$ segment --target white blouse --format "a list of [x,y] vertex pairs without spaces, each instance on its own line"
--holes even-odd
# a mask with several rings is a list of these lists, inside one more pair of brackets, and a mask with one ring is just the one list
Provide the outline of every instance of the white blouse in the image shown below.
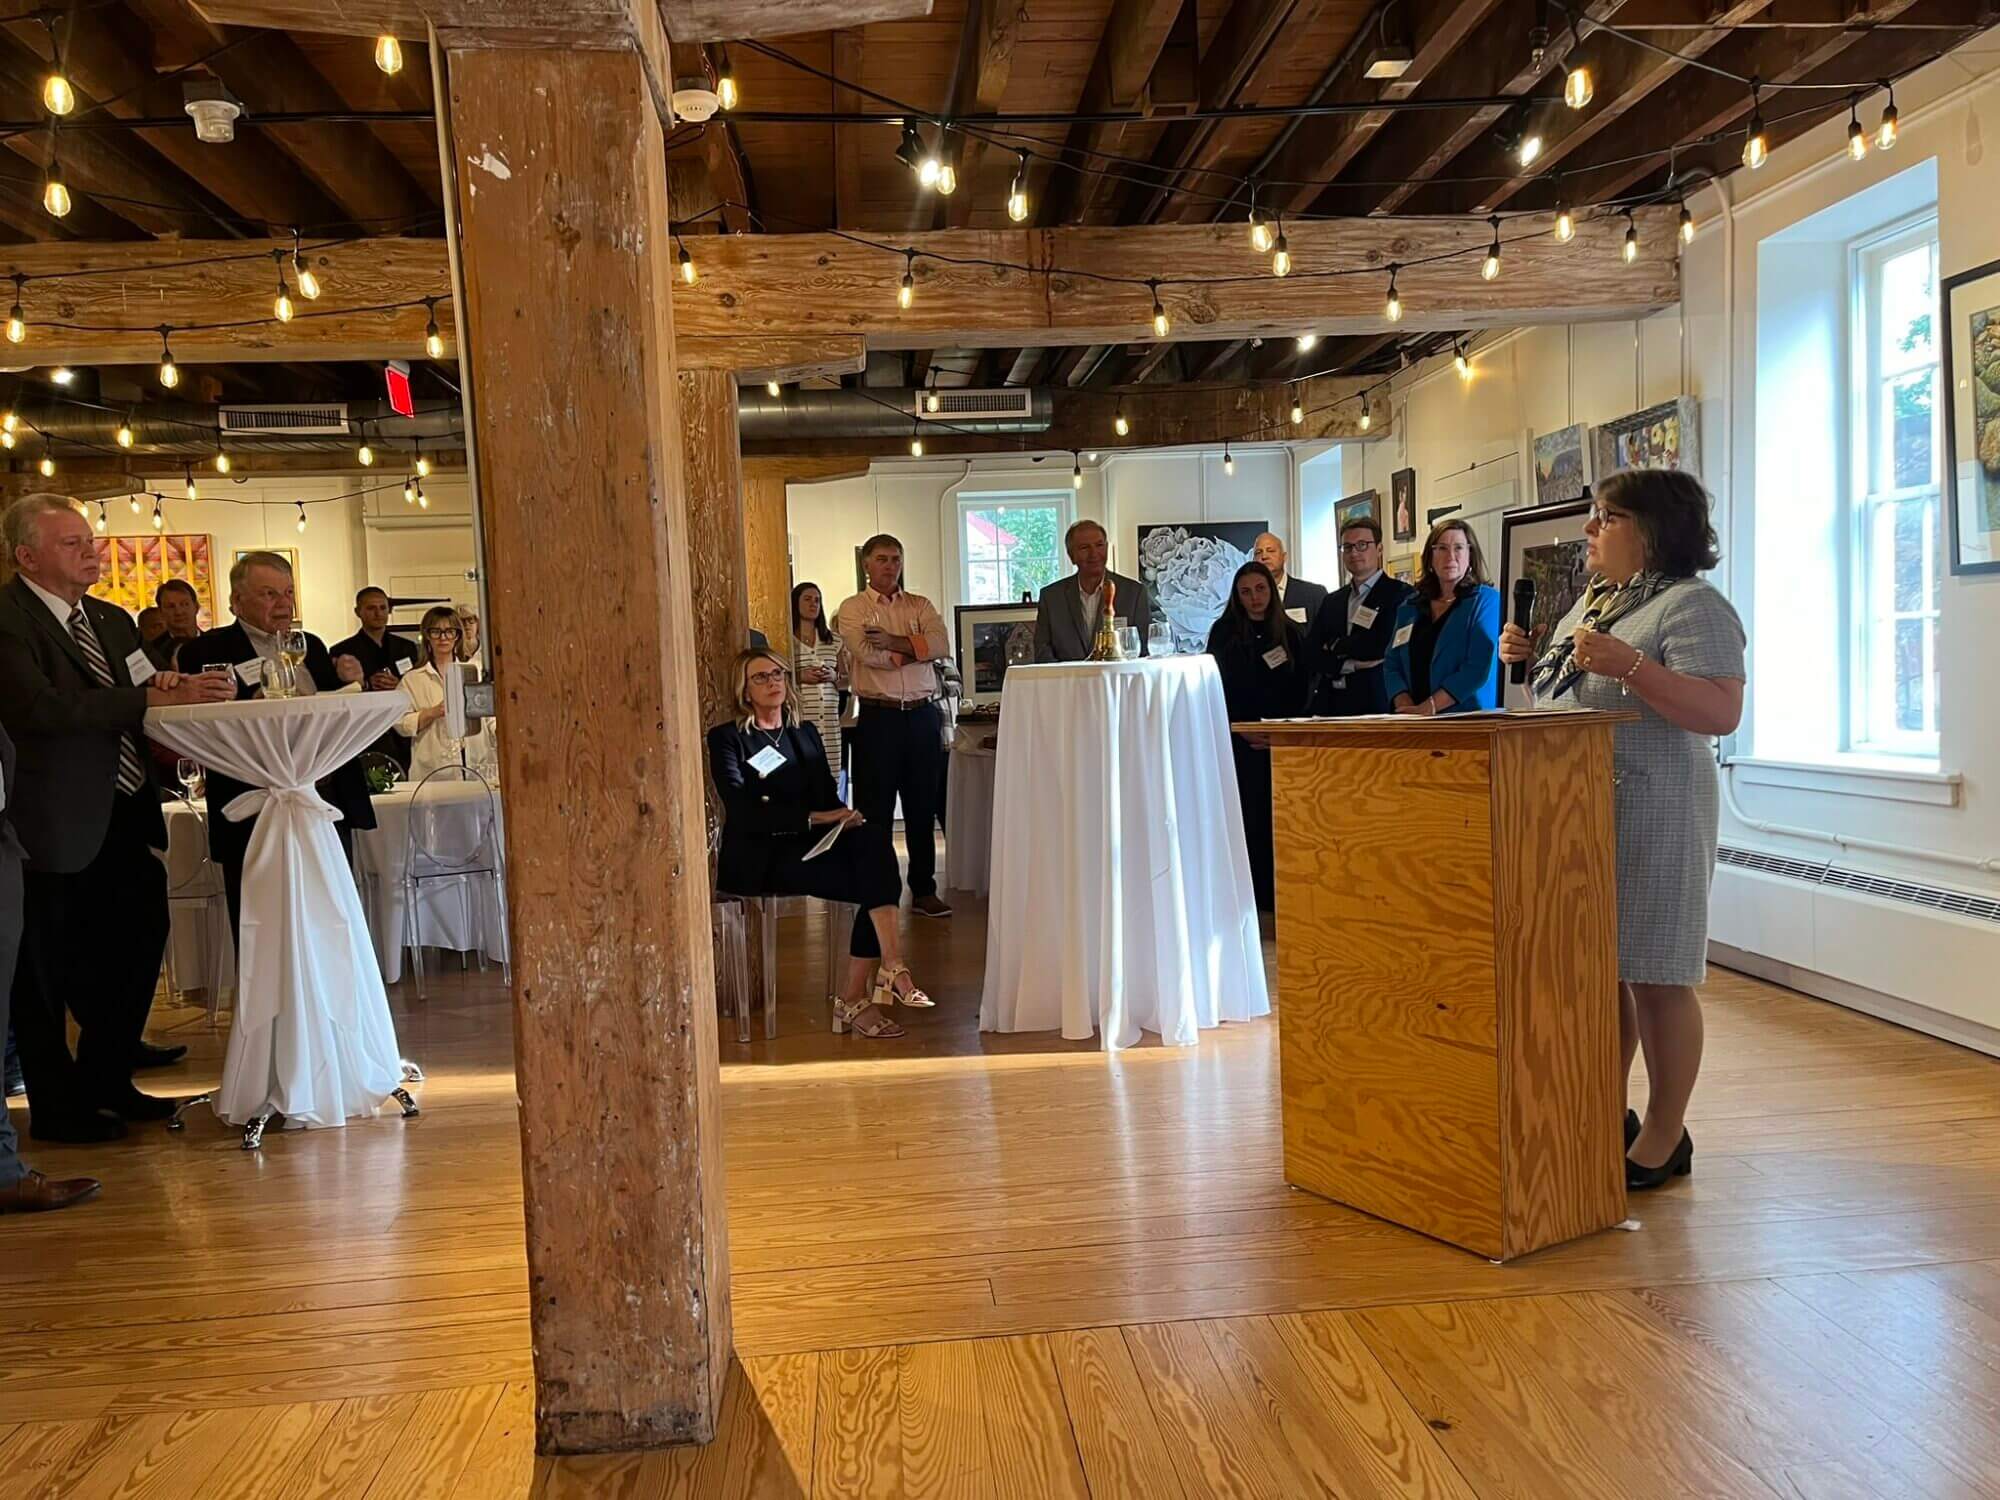
[[[839,707],[840,681],[845,677],[841,660],[843,648],[839,639],[808,644],[795,638],[792,642],[798,715],[802,721],[814,723],[836,771],[840,768]],[[834,669],[836,679],[820,683],[805,683],[802,674],[811,666]]]
[[421,711],[444,705],[445,695],[441,677],[434,665],[427,663],[406,673],[400,681],[414,707],[397,722],[395,730],[413,741],[410,779],[415,782],[439,767],[460,764],[462,748],[470,747],[471,741],[449,736],[443,716],[419,728]]

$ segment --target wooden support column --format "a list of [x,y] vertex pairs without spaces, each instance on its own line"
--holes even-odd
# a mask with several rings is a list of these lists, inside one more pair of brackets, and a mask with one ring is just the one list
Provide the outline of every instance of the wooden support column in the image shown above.
[[[735,715],[734,657],[745,647],[750,624],[746,564],[746,538],[735,377],[723,370],[683,370],[678,374],[683,455],[689,572],[701,723],[705,728]],[[783,636],[769,636],[774,645],[784,646]]]
[[450,44],[448,104],[466,297],[462,359],[470,374],[506,788],[517,1083],[521,1118],[538,1451],[570,1454],[707,1441],[713,1437],[731,1347],[713,983],[703,818],[703,761],[671,302],[673,258],[659,119],[637,51]]

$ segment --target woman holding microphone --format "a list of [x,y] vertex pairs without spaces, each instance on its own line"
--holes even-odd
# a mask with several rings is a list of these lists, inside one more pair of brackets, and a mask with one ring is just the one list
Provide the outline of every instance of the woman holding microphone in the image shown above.
[[1708,901],[1718,839],[1719,788],[1712,738],[1733,732],[1740,721],[1745,683],[1745,632],[1729,600],[1696,576],[1719,562],[1708,494],[1694,478],[1676,471],[1642,470],[1616,474],[1601,485],[1586,529],[1591,582],[1540,652],[1519,627],[1510,624],[1500,633],[1499,656],[1506,663],[1534,661],[1529,681],[1536,709],[1614,709],[1638,712],[1640,720],[1616,728],[1614,754],[1621,1043],[1625,1073],[1643,1049],[1650,1086],[1646,1117],[1626,1113],[1627,1188],[1649,1190],[1690,1172],[1694,1148],[1684,1120],[1703,1054],[1703,1023],[1695,987],[1705,977]]

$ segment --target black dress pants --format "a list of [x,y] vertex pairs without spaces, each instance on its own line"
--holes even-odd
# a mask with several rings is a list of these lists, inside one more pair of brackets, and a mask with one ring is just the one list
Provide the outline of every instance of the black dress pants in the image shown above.
[[858,904],[850,941],[850,957],[872,959],[881,957],[880,943],[868,913],[873,907],[898,905],[901,885],[889,824],[868,820],[858,827],[848,827],[828,850],[809,862],[801,858],[825,832],[819,828],[806,835],[785,835],[774,841],[779,846],[769,864],[769,885],[765,891],[737,894],[814,896],[824,900]]
[[908,853],[908,886],[914,898],[935,895],[935,829],[939,818],[943,755],[941,718],[934,703],[924,702],[906,711],[883,707],[863,700],[853,732],[853,758],[850,764],[854,805],[871,824],[893,829],[897,800],[901,800]]
[[1231,745],[1241,803],[1244,832],[1256,907],[1266,914],[1275,911],[1274,844],[1271,752],[1231,735]]
[[[24,927],[12,993],[13,1019],[32,1111],[52,1116],[72,1115],[118,1098],[130,1088],[133,1062],[160,973],[169,929],[166,870],[149,843],[139,798],[158,800],[150,785],[134,795],[116,794],[104,842],[88,867],[73,873],[38,872],[30,862],[24,876]],[[66,1039],[65,1006],[79,1023],[79,1041],[73,1058]]]

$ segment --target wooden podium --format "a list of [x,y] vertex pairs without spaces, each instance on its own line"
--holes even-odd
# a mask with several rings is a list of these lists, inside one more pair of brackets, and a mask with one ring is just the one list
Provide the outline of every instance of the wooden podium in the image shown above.
[[1505,1260],[1620,1223],[1626,1217],[1618,1040],[1612,732],[1628,715],[1579,712],[1242,724],[1272,744],[1284,1161],[1287,1182],[1494,1259]]

